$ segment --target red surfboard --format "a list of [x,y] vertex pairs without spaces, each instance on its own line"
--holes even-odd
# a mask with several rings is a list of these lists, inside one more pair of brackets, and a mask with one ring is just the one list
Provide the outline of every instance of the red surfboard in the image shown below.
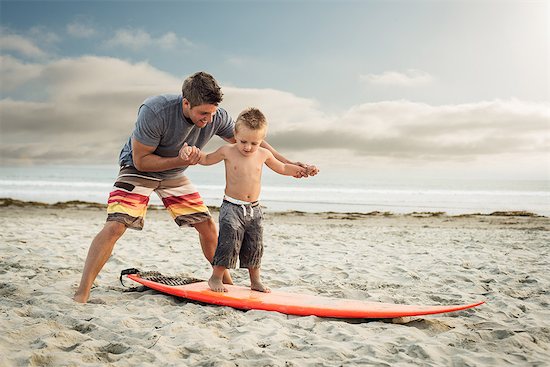
[[147,287],[163,293],[205,303],[236,308],[246,310],[254,309],[259,310],[274,311],[291,315],[328,317],[333,318],[392,318],[436,314],[463,310],[481,305],[484,301],[469,304],[440,306],[409,305],[372,302],[357,300],[331,298],[313,295],[289,293],[274,290],[270,293],[257,292],[243,286],[225,285],[229,292],[215,292],[209,289],[208,283],[203,281],[182,285],[169,285],[143,278],[139,274],[125,274],[131,279]]

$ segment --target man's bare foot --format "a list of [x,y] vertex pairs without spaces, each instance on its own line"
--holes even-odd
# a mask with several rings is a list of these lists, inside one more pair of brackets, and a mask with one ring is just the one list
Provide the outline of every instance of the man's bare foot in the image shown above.
[[87,303],[89,296],[89,292],[85,293],[80,293],[77,291],[73,297],[73,300],[79,303]]
[[260,281],[251,281],[251,289],[254,290],[261,292],[267,293],[271,293],[271,292],[270,288],[267,287],[263,285],[264,284]]
[[226,292],[229,290],[225,287],[224,287],[221,279],[213,277],[212,277],[208,280],[208,284],[211,290],[217,292]]

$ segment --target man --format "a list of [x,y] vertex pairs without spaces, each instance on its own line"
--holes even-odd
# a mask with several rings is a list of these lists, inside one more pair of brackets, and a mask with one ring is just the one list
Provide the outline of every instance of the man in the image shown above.
[[[84,303],[88,301],[93,282],[110,256],[117,241],[128,228],[142,230],[150,194],[155,191],[179,226],[192,226],[197,230],[203,253],[210,263],[213,259],[217,243],[217,228],[199,194],[191,182],[183,173],[188,166],[197,164],[200,158],[200,150],[215,134],[232,144],[236,142],[233,135],[234,123],[226,111],[217,107],[224,97],[215,79],[209,73],[199,72],[190,76],[183,82],[182,95],[163,95],[148,98],[140,107],[134,131],[121,151],[119,161],[121,168],[108,201],[108,213],[107,222],[91,243],[86,259],[80,284],[74,296],[75,301]],[[264,141],[261,146],[271,151],[276,159],[284,163],[291,163]],[[297,162],[296,164],[307,168],[306,174],[297,177],[304,177],[317,174],[318,170],[315,166],[310,166]],[[223,276],[224,283],[232,284],[232,280],[227,269]]]

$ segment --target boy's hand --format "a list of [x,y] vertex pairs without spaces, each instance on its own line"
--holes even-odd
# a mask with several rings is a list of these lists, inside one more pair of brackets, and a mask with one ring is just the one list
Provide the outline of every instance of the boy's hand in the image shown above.
[[318,174],[319,170],[316,166],[312,165],[310,165],[300,162],[296,162],[292,164],[294,164],[303,168],[305,169],[300,171],[293,177],[297,178],[306,178],[310,176],[314,176]]
[[306,166],[307,175],[310,176],[314,176],[318,174],[319,173],[319,169],[314,165],[306,165],[307,167]]
[[201,155],[201,153],[200,149],[195,146],[189,146],[186,142],[182,147],[179,152],[179,157],[184,161],[184,165],[193,165],[197,164],[200,159]]

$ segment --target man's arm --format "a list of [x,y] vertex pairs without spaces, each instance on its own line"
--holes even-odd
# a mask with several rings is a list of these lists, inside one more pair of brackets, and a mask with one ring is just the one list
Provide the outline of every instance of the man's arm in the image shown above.
[[156,147],[144,145],[132,137],[132,157],[135,168],[143,172],[158,172],[181,167],[197,164],[200,157],[200,151],[197,149],[192,150],[191,154],[187,154],[187,159],[183,158],[181,153],[176,157],[162,157],[152,153],[156,150]]

